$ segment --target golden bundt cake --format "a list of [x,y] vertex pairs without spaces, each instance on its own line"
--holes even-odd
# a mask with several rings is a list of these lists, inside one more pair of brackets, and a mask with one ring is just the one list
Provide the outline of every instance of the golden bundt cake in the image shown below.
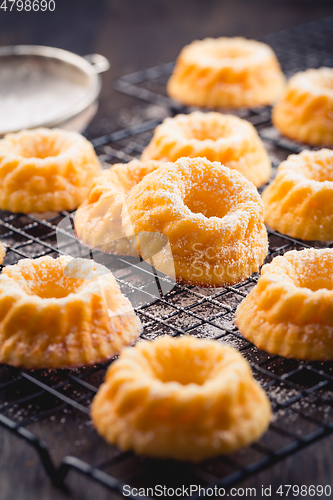
[[4,246],[3,246],[1,242],[0,243],[0,265],[2,264],[5,256],[6,251]]
[[0,142],[0,209],[23,213],[68,210],[73,210],[86,198],[92,183],[93,178],[100,172],[101,166],[90,142],[81,135],[75,132],[70,132],[58,129],[41,129],[28,130],[13,134],[7,134]]
[[236,312],[236,323],[243,336],[252,342],[259,348],[271,353],[287,357],[312,360],[333,360],[333,249],[308,249],[300,251],[291,251],[281,256],[274,258],[270,264],[263,266],[261,277],[255,287],[239,306]]
[[319,151],[304,151],[298,155],[292,155],[279,166],[276,178],[265,190],[262,196],[265,208],[265,222],[272,228],[284,234],[306,240],[333,240],[333,150],[323,149]]
[[272,117],[273,123],[282,134],[292,139],[313,145],[333,146],[333,68],[327,68],[323,67],[319,69],[311,69],[295,74],[288,82],[284,93],[281,99],[276,105],[273,110]]
[[[123,225],[126,235],[137,242],[141,256],[149,262],[153,259],[153,265],[159,270],[171,276],[170,268],[174,266],[177,281],[204,286],[220,286],[233,284],[246,278],[258,270],[267,253],[267,235],[263,218],[263,204],[256,188],[239,173],[224,166],[217,162],[212,163],[204,158],[182,158],[173,163],[168,163],[149,174],[136,186],[132,189],[125,202],[122,214]],[[172,262],[170,262],[170,253],[166,251],[168,242],[172,253]]]
[[138,256],[138,251],[125,236],[122,226],[121,217],[121,213],[124,201],[131,188],[140,182],[144,176],[151,172],[161,165],[161,162],[152,160],[144,162],[134,160],[126,164],[118,164],[113,166],[108,170],[103,171],[99,176],[94,179],[92,186],[87,199],[77,210],[75,216],[75,229],[78,236],[87,246],[100,250],[107,253]]
[[271,416],[270,404],[264,391],[254,379],[248,362],[233,348],[212,340],[206,340],[185,336],[177,339],[166,336],[151,342],[143,341],[133,348],[124,350],[118,359],[108,369],[105,382],[100,388],[92,403],[91,415],[98,432],[111,444],[115,444],[123,450],[133,450],[138,454],[179,460],[198,461],[221,454],[226,454],[257,440],[267,429]]
[[173,118],[167,118],[155,130],[153,138],[142,154],[142,161],[150,159],[173,162],[182,157],[204,157],[211,161],[217,161],[229,168],[237,170],[257,186],[263,185],[269,180],[272,170],[268,154],[253,125],[247,121],[231,115],[226,115],[215,112],[205,113],[197,111],[187,115],[178,115]]
[[215,39],[209,38],[199,41],[195,41],[183,48],[177,60],[175,68],[167,86],[167,91],[170,96],[184,104],[214,108],[221,107],[229,107],[234,108],[259,106],[272,104],[282,93],[285,83],[285,79],[275,54],[269,46],[260,42],[239,37],[235,38],[228,38],[223,37]]
[[104,267],[90,260],[80,259],[42,257],[36,260],[26,259],[21,260],[15,265],[5,267],[0,276],[0,363],[23,367],[31,369],[72,367],[93,364],[112,358],[123,346],[133,343],[137,338],[141,330],[140,320],[136,317],[128,299],[122,295],[112,274]]

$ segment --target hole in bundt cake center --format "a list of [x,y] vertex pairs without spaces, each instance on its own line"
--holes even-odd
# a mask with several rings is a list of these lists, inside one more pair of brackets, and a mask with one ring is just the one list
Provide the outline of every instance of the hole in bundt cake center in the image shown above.
[[333,158],[329,161],[319,161],[308,164],[305,170],[305,175],[309,180],[313,180],[319,182],[329,181],[333,181]]
[[299,281],[299,286],[302,288],[307,288],[313,291],[317,291],[321,289],[333,290],[333,279],[328,277],[314,277],[312,278],[306,278],[302,280]]
[[193,213],[201,213],[207,218],[213,217],[222,218],[227,215],[231,208],[232,204],[231,200],[228,195],[222,197],[220,192],[207,189],[206,190],[204,182],[198,189],[192,189],[183,200],[185,206]]
[[318,87],[323,89],[326,90],[333,90],[333,70],[332,72],[332,76],[330,75],[324,74],[326,75],[320,74],[316,79],[315,84],[319,86]]
[[235,59],[246,58],[252,55],[252,51],[245,48],[235,47],[218,46],[216,47],[211,49],[211,53],[214,58],[219,59]]
[[195,125],[191,124],[191,126],[186,127],[184,131],[187,139],[194,139],[200,141],[209,140],[216,141],[221,138],[225,138],[231,135],[232,131],[230,130],[230,126],[219,123],[214,122],[206,123],[205,121],[201,122],[198,121]]
[[23,138],[17,146],[18,153],[25,158],[29,159],[30,158],[44,159],[48,157],[56,157],[66,150],[66,144],[61,144],[54,138],[52,136],[48,137],[40,137],[38,136],[34,139],[30,138]]
[[84,284],[84,280],[69,278],[63,275],[63,269],[60,267],[52,270],[45,268],[40,268],[35,271],[33,276],[25,276],[25,287],[27,292],[32,295],[37,295],[38,297],[46,299],[51,298],[58,298],[56,299],[67,297],[69,294],[77,292]]
[[193,345],[193,343],[188,341],[187,336],[184,335],[170,343],[156,343],[156,349],[149,354],[148,359],[148,370],[149,376],[154,378],[159,381],[166,384],[175,382],[184,386],[192,384],[202,386],[216,379],[224,365],[224,355],[221,355],[220,350],[215,348],[215,344],[211,343],[204,345],[200,343]]
[[210,377],[212,369],[206,362],[203,366],[198,365],[195,359],[188,358],[180,362],[176,358],[169,363],[161,365],[161,369],[156,372],[155,375],[157,379],[164,383],[175,382],[185,386],[190,384],[203,385]]
[[301,265],[297,270],[298,285],[302,288],[307,288],[313,291],[317,291],[323,289],[329,290],[333,290],[333,262],[331,265],[326,261],[323,262],[317,261],[315,262],[311,262],[306,265]]
[[158,377],[156,377],[164,383],[173,382],[177,382],[182,385],[187,385],[191,384],[202,385],[206,382],[206,380],[203,376],[199,378],[199,374],[186,374],[184,373],[180,374],[174,373],[172,374],[163,374],[162,376]]

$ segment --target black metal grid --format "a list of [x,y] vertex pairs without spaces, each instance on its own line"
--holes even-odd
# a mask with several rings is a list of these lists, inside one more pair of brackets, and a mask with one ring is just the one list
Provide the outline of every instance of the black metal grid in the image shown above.
[[[257,275],[240,284],[220,289],[204,289],[176,284],[166,295],[158,294],[155,289],[156,275],[151,268],[143,266],[139,259],[111,256],[99,253],[93,257],[108,266],[114,273],[123,292],[130,298],[144,326],[142,338],[151,340],[164,333],[175,336],[183,334],[215,339],[235,346],[251,364],[255,378],[262,384],[271,401],[275,418],[267,433],[256,443],[227,457],[221,457],[198,464],[176,463],[149,459],[122,452],[106,444],[93,430],[89,417],[89,405],[105,375],[106,365],[99,365],[81,370],[26,371],[0,365],[0,424],[31,444],[39,454],[46,471],[55,484],[62,485],[71,469],[121,494],[124,484],[149,487],[159,483],[170,487],[194,484],[208,487],[216,484],[227,488],[332,432],[333,428],[333,363],[312,363],[285,359],[259,350],[241,336],[233,323],[235,308],[256,284]],[[1,212],[0,240],[8,246],[4,265],[14,264],[21,258],[65,254],[89,256],[89,251],[78,245],[72,230],[72,214],[65,212],[51,216],[45,221],[34,216]],[[312,66],[333,63],[325,51],[331,48],[333,20],[329,19],[270,36],[269,40],[279,54],[283,66],[295,69],[295,59],[289,62],[288,55],[298,53],[299,43],[305,61]],[[159,120],[153,120],[93,140],[96,150],[103,162],[112,163],[129,160],[138,156],[149,141]],[[272,131],[269,108],[244,113],[255,125],[263,138],[275,165],[292,152],[298,152],[303,146],[281,138]],[[291,249],[331,246],[316,242],[303,242],[269,230],[270,249],[266,261]],[[141,72],[145,84],[160,78],[160,68]],[[58,223],[65,218],[66,225],[60,230],[65,238],[60,246],[56,247],[56,232]],[[160,283],[170,284],[170,279],[159,274]],[[164,101],[171,115],[178,109]],[[152,99],[148,101],[161,104],[159,94]],[[283,46],[287,48],[282,59]]]
[[[324,66],[333,67],[333,55],[332,51],[333,41],[333,16],[264,36],[260,40],[270,45],[275,52],[281,64],[282,69],[288,78],[298,71],[302,71],[308,68],[318,68]],[[196,108],[182,105],[168,97],[166,90],[166,84],[174,67],[174,62],[170,62],[123,76],[116,81],[115,87],[118,91],[155,104],[167,106],[172,112],[188,112]],[[236,114],[246,119],[251,118],[257,125],[257,118],[252,116],[259,114],[269,119],[269,113],[262,110],[251,110],[244,108]]]

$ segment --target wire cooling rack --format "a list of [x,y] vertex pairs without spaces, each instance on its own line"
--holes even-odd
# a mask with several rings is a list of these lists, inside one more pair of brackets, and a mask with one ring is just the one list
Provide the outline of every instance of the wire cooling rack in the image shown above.
[[[308,68],[318,68],[324,66],[333,67],[333,55],[332,51],[333,41],[333,16],[323,19],[267,35],[260,40],[270,45],[275,52],[287,77],[291,76],[298,71],[302,71]],[[194,109],[180,104],[168,97],[166,91],[166,84],[171,74],[175,63],[171,62],[123,76],[116,81],[115,88],[119,91],[154,104],[164,105],[174,112],[188,112]],[[244,118],[251,117],[257,111],[244,109],[237,114]]]
[[[0,424],[35,448],[47,473],[55,484],[63,485],[69,471],[76,471],[120,494],[125,484],[135,487],[152,487],[157,484],[173,487],[194,484],[206,487],[216,485],[227,488],[331,433],[333,429],[333,363],[312,363],[285,359],[259,350],[242,337],[233,323],[235,309],[256,283],[257,275],[238,285],[217,289],[205,289],[177,284],[172,287],[168,278],[159,274],[160,287],[156,288],[156,275],[153,269],[134,258],[107,255],[96,252],[93,257],[107,266],[115,275],[123,292],[130,298],[144,326],[142,338],[152,340],[161,335],[192,335],[227,343],[237,348],[250,363],[255,377],[266,390],[274,412],[274,419],[267,433],[256,443],[227,457],[220,457],[197,464],[178,463],[149,459],[122,452],[104,442],[93,429],[89,416],[89,405],[105,376],[106,365],[99,365],[81,370],[25,371],[0,364]],[[23,258],[35,258],[45,255],[57,256],[64,254],[89,256],[89,251],[77,243],[73,231],[72,213],[51,214],[42,221],[38,216],[1,212],[0,239],[8,247],[4,265],[13,264]],[[327,52],[332,47],[333,19],[328,19],[266,37],[278,54],[284,68],[289,73],[309,66],[332,65],[332,55]],[[106,164],[129,160],[138,157],[151,138],[153,130],[161,120],[155,119],[94,139],[94,145],[101,160]],[[150,103],[167,105],[168,115],[180,110],[165,97],[165,84],[172,65],[165,65],[122,78],[116,85],[136,96],[142,87],[146,90],[144,96]],[[240,112],[254,124],[263,139],[275,166],[289,154],[299,152],[303,146],[280,137],[271,126],[269,108]],[[291,249],[332,246],[317,242],[303,242],[269,230],[269,252],[266,263],[275,256]]]

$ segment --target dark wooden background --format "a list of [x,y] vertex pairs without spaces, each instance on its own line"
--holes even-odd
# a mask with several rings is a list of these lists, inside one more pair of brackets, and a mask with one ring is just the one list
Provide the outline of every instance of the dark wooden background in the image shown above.
[[[83,55],[95,52],[105,55],[112,64],[111,70],[103,76],[103,88],[100,108],[95,119],[96,127],[103,123],[105,128],[121,110],[134,105],[135,101],[112,90],[112,82],[117,76],[174,59],[183,45],[196,38],[241,35],[247,37],[259,37],[268,33],[327,16],[333,15],[333,0],[150,0],[56,0],[56,10],[52,13],[19,13],[0,10],[0,46],[15,44],[39,44],[60,47]],[[0,428],[0,500],[63,500],[67,499],[102,500],[116,496],[101,487],[74,474],[68,478],[69,492],[61,491],[52,486],[42,468],[35,451],[22,441]],[[274,490],[281,484],[333,484],[333,436],[320,441],[270,469],[244,482],[242,486],[256,486],[259,491],[262,485],[272,485]]]

